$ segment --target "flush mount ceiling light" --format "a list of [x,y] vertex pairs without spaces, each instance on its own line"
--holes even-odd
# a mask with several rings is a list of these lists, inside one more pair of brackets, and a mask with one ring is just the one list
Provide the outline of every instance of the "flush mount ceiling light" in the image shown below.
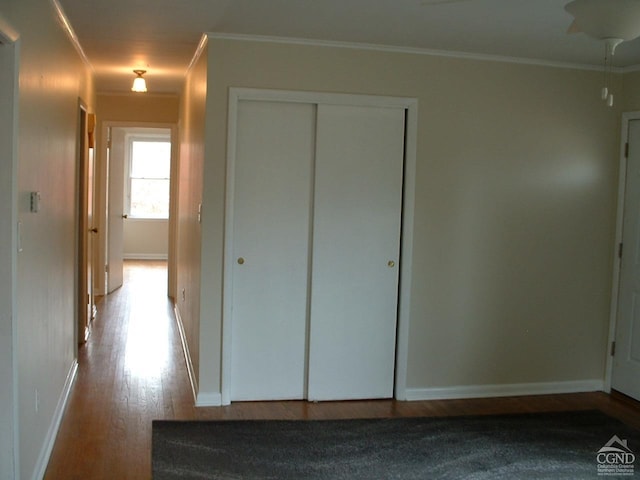
[[605,80],[602,90],[602,98],[606,101],[608,106],[613,106],[613,95],[609,90],[608,81],[612,68],[612,60],[616,47],[623,42],[635,39],[640,35],[640,0],[573,0],[565,6],[565,10],[573,16],[574,20],[569,28],[568,33],[582,32],[604,43],[605,52],[604,65]]
[[142,93],[147,92],[146,82],[143,76],[146,72],[146,70],[139,70],[137,69],[132,71],[137,75],[133,82],[132,91]]

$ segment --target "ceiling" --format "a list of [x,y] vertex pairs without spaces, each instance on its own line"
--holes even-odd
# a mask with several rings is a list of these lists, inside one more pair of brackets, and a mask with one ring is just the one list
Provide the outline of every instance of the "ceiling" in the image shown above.
[[[289,37],[299,39],[337,41],[515,58],[519,59],[577,65],[602,65],[604,53],[604,44],[581,33],[566,34],[573,17],[564,10],[567,0],[226,0],[65,0],[59,1],[96,73],[96,87],[99,92],[125,92],[130,90],[135,68],[146,68],[149,93],[179,92],[187,69],[203,33],[232,34]],[[640,65],[640,38],[618,46],[614,60],[615,67],[629,67]]]

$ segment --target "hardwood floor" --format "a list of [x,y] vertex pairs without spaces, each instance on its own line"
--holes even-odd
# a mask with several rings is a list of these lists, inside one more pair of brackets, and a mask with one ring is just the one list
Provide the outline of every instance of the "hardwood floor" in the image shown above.
[[443,416],[599,409],[640,429],[640,403],[618,394],[593,393],[485,399],[411,402],[398,402],[389,400],[312,403],[301,401],[275,402],[244,402],[216,408],[195,408],[181,345],[170,302],[166,296],[166,262],[137,261],[125,263],[125,286],[100,301],[98,316],[87,344],[80,348],[78,374],[46,473],[45,479],[150,479],[151,447],[151,420],[156,419],[310,419],[411,416]]

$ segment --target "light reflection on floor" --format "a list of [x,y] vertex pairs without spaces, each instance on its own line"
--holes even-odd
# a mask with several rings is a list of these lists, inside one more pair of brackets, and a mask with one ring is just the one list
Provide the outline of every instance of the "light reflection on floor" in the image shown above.
[[143,261],[128,265],[125,261],[125,281],[128,288],[132,293],[128,310],[127,335],[124,364],[125,372],[136,378],[152,378],[160,376],[168,364],[170,345],[169,328],[166,311],[168,307],[167,288],[167,275],[166,268],[158,268],[155,261],[152,268],[146,268]]

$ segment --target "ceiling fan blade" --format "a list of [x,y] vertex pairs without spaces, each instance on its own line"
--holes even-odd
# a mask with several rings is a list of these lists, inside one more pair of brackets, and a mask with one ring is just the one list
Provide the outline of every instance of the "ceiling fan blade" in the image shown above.
[[565,10],[573,16],[578,30],[600,40],[616,38],[625,41],[631,40],[640,36],[640,1],[636,0],[574,0],[565,5]]

